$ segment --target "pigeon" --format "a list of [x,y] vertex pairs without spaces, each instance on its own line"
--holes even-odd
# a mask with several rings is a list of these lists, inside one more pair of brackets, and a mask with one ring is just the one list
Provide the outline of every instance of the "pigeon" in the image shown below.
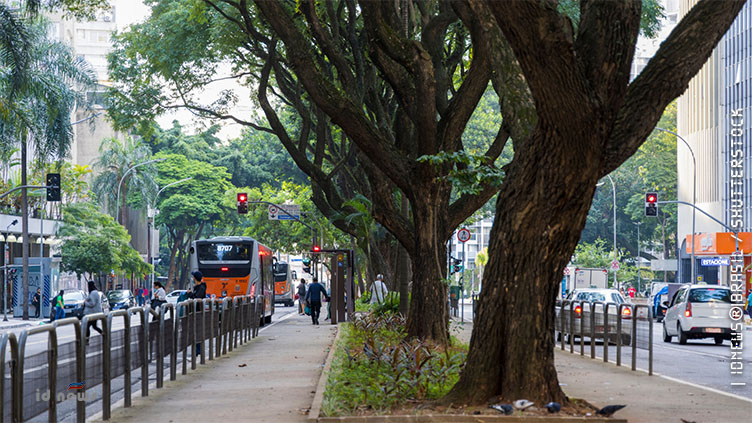
[[626,407],[626,405],[609,405],[605,407],[604,407],[596,412],[597,415],[601,415],[604,416],[609,417],[618,411]]
[[520,410],[524,410],[534,405],[534,403],[525,399],[519,399],[513,403],[514,407]]
[[560,411],[561,410],[561,406],[559,403],[555,402],[550,402],[545,405],[545,407],[549,412],[550,413],[556,413]]
[[496,405],[491,405],[488,407],[496,410],[506,415],[510,415],[514,412],[514,408],[511,405],[507,404],[494,404]]

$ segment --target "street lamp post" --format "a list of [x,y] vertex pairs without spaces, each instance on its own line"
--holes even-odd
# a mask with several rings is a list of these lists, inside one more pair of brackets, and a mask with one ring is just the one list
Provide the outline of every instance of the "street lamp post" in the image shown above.
[[641,267],[640,244],[640,228],[641,222],[633,222],[637,227],[637,247],[638,245],[637,254],[638,277],[638,290],[642,291],[641,290]]
[[[614,260],[618,259],[617,258],[616,233],[616,196],[615,185],[613,180],[610,175],[606,175],[611,183],[612,187],[613,199],[613,240],[614,256]],[[614,270],[614,287],[618,290],[617,275],[616,270]],[[598,186],[603,185],[601,184],[603,183],[595,185]]]
[[138,167],[157,162],[165,161],[167,158],[160,158],[158,159],[154,159],[143,162],[135,165],[129,168],[124,174],[121,178],[118,185],[116,201],[116,214],[115,218],[118,223],[119,221],[120,191],[122,183],[127,175],[132,171]]
[[[192,176],[184,179],[168,184],[158,190],[152,201],[151,205],[150,210],[147,210],[147,260],[151,265],[152,263],[151,281],[152,286],[154,282],[155,273],[154,270],[154,266],[152,262],[151,245],[151,229],[152,225],[148,222],[151,217],[153,221],[154,216],[151,211],[154,210],[158,196],[167,188],[187,181],[192,179]],[[150,217],[149,214],[152,214]]]
[[[7,281],[8,265],[7,261],[8,257],[6,254],[5,261],[5,265],[3,271],[4,278],[3,293],[3,312],[4,316],[3,321],[6,322],[8,321],[7,314]],[[19,222],[15,218],[6,228],[6,239],[4,243],[4,249],[6,253],[8,250],[7,240],[10,235],[9,230],[10,227],[15,225]]]
[[691,279],[690,283],[696,283],[695,276],[696,271],[695,252],[695,233],[696,211],[696,161],[694,153],[691,147],[687,141],[676,133],[675,132],[658,127],[654,129],[674,135],[686,145],[690,152],[693,162],[693,198],[692,203],[693,207],[692,214],[692,230],[691,263]]

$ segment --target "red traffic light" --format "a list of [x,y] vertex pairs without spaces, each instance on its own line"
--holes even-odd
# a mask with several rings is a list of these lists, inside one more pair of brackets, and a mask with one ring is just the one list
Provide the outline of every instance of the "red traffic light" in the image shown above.
[[655,203],[656,201],[656,195],[654,194],[647,194],[646,197],[646,201],[649,203]]
[[321,250],[320,246],[316,245],[314,245],[312,251],[315,252],[320,252]]
[[243,202],[247,201],[247,194],[245,193],[238,193],[237,195],[237,199],[239,202]]

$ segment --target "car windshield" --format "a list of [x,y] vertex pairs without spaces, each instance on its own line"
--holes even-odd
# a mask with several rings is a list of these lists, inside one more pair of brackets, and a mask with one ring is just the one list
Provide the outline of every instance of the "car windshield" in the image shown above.
[[715,302],[722,303],[731,303],[730,290],[719,288],[701,288],[699,289],[692,289],[690,292],[688,302],[699,303],[711,303]]
[[79,292],[70,292],[68,293],[64,293],[63,297],[63,301],[65,302],[74,301],[82,301],[86,298]]
[[622,295],[617,293],[613,293],[611,294],[612,300],[612,302],[616,303],[617,305],[625,302],[625,299],[621,296]]
[[117,301],[128,298],[130,296],[127,291],[112,291],[107,294],[108,301]]

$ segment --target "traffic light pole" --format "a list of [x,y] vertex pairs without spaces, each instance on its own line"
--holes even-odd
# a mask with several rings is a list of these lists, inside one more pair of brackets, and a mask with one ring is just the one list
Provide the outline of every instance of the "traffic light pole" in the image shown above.
[[[689,206],[702,213],[706,216],[712,220],[735,234],[735,250],[739,251],[738,243],[739,243],[738,235],[738,231],[731,227],[725,224],[698,207],[693,204],[682,201],[658,201],[657,204],[681,204]],[[694,233],[693,235],[693,241],[694,239]]]
[[462,253],[462,258],[463,264],[461,269],[460,284],[460,295],[461,323],[464,323],[464,274],[466,263],[466,252],[465,248],[466,242],[463,242],[462,245],[463,246]]

